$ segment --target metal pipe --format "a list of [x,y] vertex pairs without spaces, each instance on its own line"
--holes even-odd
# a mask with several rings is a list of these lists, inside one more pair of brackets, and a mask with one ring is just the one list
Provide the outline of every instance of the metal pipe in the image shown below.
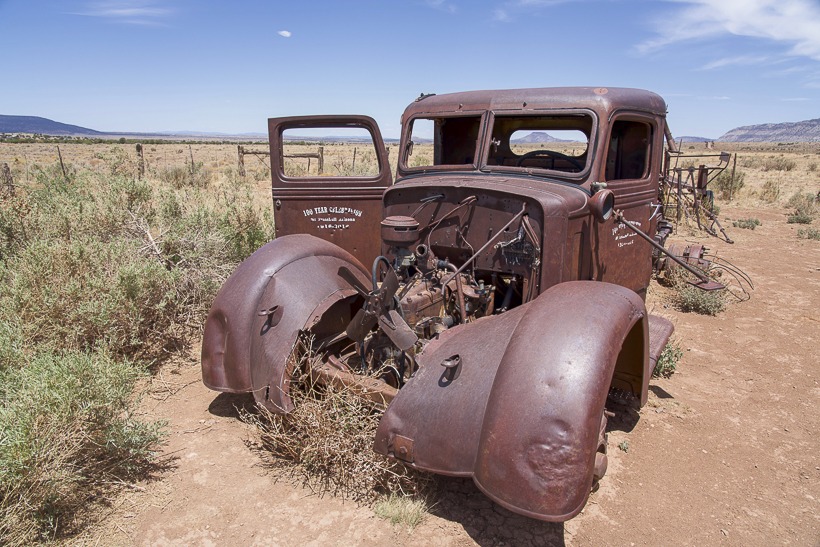
[[641,230],[632,224],[631,221],[625,219],[622,211],[615,211],[615,219],[626,226],[654,247],[665,254],[675,262],[698,278],[704,285],[704,290],[716,290],[726,288],[723,285],[709,278],[709,277],[695,269],[678,257],[672,254],[666,249],[651,238]]
[[[465,302],[460,275],[455,275],[459,307],[463,325],[467,320],[467,315],[465,306]],[[458,270],[455,265],[445,260],[446,261],[439,261],[439,266],[446,269],[456,272]],[[444,285],[445,289],[447,286],[445,283]]]
[[665,137],[667,141],[667,144],[670,150],[674,152],[680,152],[680,151],[675,142],[673,136],[669,127],[667,123],[664,123],[664,127]]

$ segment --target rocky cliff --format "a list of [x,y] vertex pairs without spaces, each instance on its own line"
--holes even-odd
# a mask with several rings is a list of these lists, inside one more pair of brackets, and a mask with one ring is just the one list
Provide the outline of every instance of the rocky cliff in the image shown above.
[[820,118],[816,119],[797,122],[764,124],[740,127],[733,129],[716,140],[726,142],[820,142]]

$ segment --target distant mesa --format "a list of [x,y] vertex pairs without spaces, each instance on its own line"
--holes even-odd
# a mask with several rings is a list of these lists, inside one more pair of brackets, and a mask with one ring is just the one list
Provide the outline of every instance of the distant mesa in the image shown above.
[[820,142],[820,118],[804,121],[784,123],[771,123],[739,127],[731,130],[717,140],[725,142]]
[[63,123],[40,117],[32,116],[0,115],[0,133],[18,133],[37,134],[59,136],[77,136],[100,137],[105,136],[105,133],[83,127]]
[[146,133],[134,132],[103,132],[80,126],[62,123],[42,117],[32,116],[6,115],[0,114],[0,134],[32,134],[62,137],[78,137],[112,139],[120,137],[138,138],[181,139],[228,139],[251,140],[267,140],[267,135],[260,133],[247,133],[236,135],[229,135],[221,133],[215,133],[188,131],[176,131]]
[[520,138],[511,140],[512,143],[517,144],[551,143],[559,142],[566,143],[575,142],[577,141],[560,139],[554,137],[545,132],[536,131]]

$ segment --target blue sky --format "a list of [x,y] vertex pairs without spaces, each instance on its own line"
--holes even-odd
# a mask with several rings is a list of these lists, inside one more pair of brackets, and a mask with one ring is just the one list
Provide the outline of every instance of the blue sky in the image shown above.
[[185,0],[0,0],[0,114],[35,115],[106,131],[193,130],[232,133],[265,132],[267,117],[304,114],[357,113],[375,116],[386,136],[398,136],[400,112],[421,92],[441,93],[465,90],[576,85],[647,88],[666,98],[673,134],[717,137],[736,126],[820,118],[820,0],[799,0],[365,0],[237,1]]

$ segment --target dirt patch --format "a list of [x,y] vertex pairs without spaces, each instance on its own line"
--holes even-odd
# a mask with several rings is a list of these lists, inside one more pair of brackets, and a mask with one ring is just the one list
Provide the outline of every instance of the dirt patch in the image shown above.
[[678,238],[703,243],[750,274],[756,285],[751,301],[733,304],[717,318],[679,313],[664,303],[658,290],[650,293],[647,304],[651,311],[670,318],[676,325],[676,338],[685,352],[677,373],[670,378],[653,380],[649,400],[637,420],[622,416],[614,420],[609,442],[610,466],[606,476],[580,516],[564,524],[543,523],[515,515],[493,504],[466,479],[441,479],[439,504],[413,532],[380,519],[369,508],[314,495],[268,474],[245,442],[252,434],[237,418],[236,407],[250,404],[248,397],[212,393],[201,384],[197,359],[162,371],[170,396],[144,399],[143,408],[150,417],[168,419],[170,434],[166,452],[173,460],[171,469],[154,482],[139,484],[114,501],[100,523],[75,541],[81,544],[196,545],[375,545],[412,543],[419,545],[596,545],[723,544],[731,545],[816,544],[820,541],[820,439],[818,346],[820,342],[820,243],[798,238],[795,225],[786,224],[785,210],[742,209],[726,206],[722,215],[732,218],[758,217],[762,224],[753,230],[730,229],[735,245],[695,236]]

